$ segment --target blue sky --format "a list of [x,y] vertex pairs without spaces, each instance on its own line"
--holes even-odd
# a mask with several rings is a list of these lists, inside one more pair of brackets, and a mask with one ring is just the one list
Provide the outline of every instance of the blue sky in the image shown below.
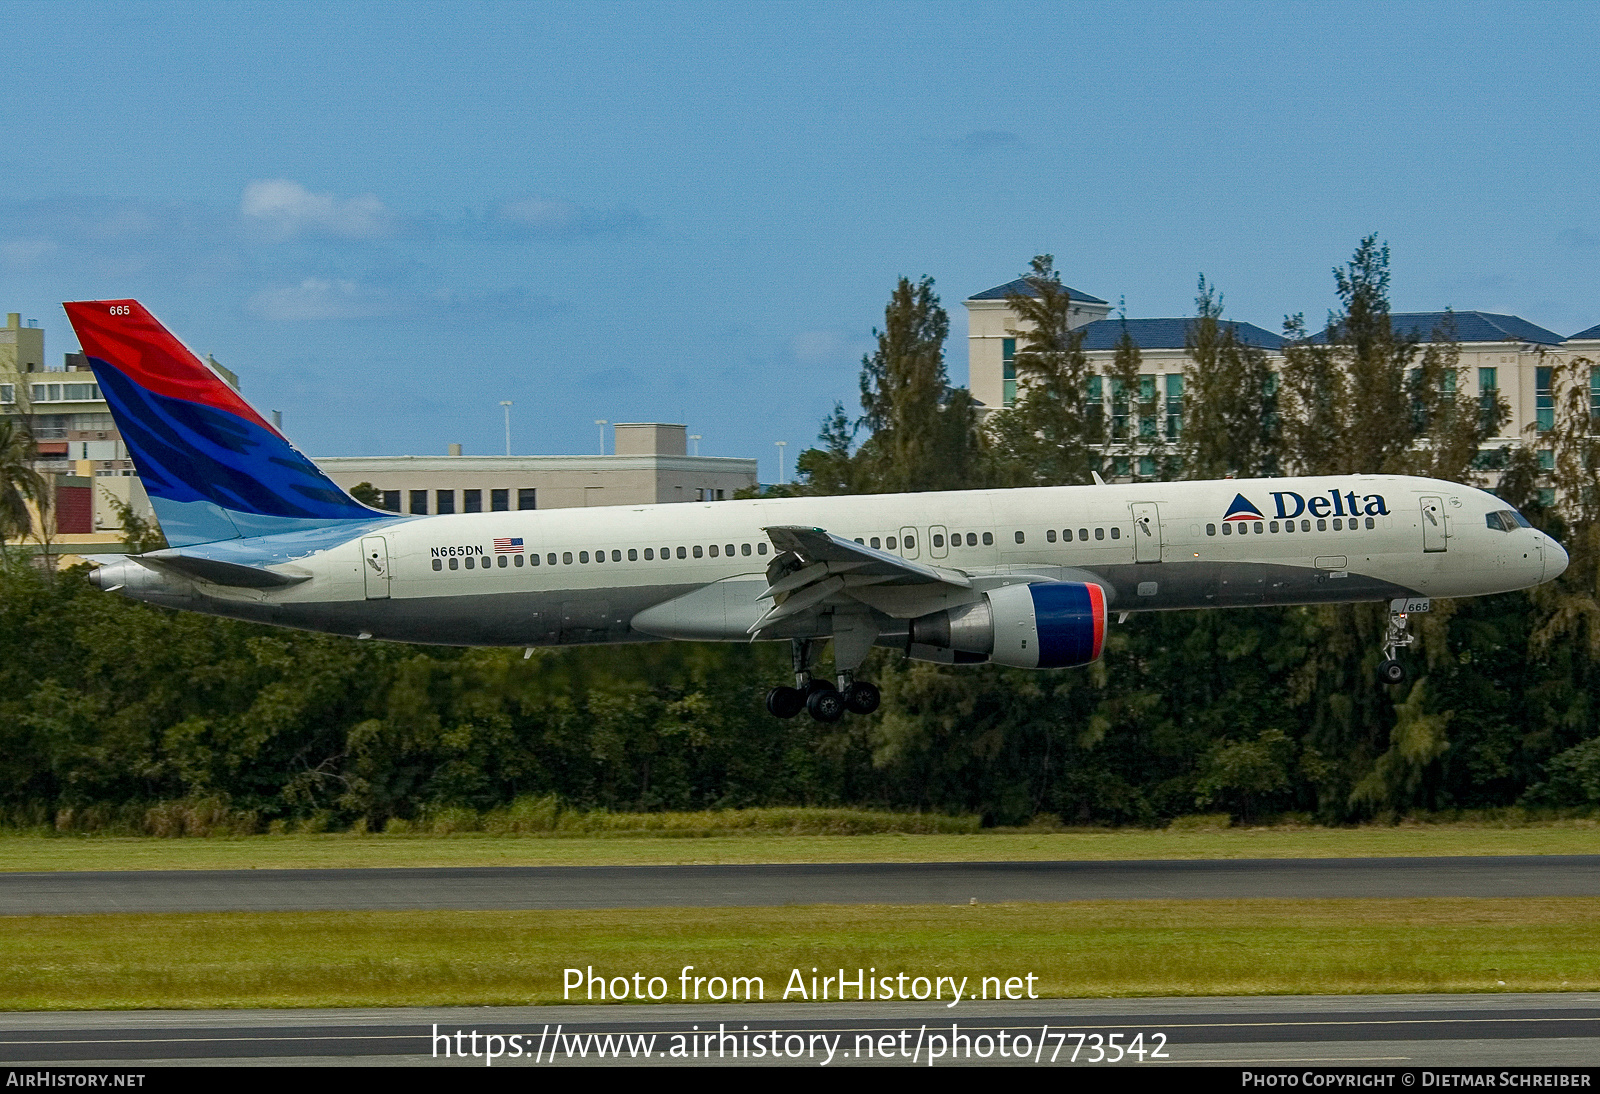
[[58,301],[136,295],[195,347],[234,368],[259,407],[284,411],[287,432],[313,455],[500,450],[500,399],[514,399],[513,446],[523,453],[593,452],[597,419],[686,421],[707,454],[760,456],[764,479],[776,474],[774,439],[804,447],[835,398],[852,407],[860,359],[896,277],[931,275],[952,316],[951,377],[966,382],[964,296],[1017,276],[1034,253],[1053,252],[1067,282],[1146,317],[1188,314],[1198,272],[1223,290],[1229,315],[1276,331],[1287,312],[1319,319],[1333,303],[1331,270],[1370,231],[1391,244],[1395,308],[1509,311],[1566,335],[1600,322],[1600,88],[1588,49],[1598,4],[1023,4],[79,4],[5,5],[9,44],[0,179],[0,309],[42,320],[51,358],[76,347]]

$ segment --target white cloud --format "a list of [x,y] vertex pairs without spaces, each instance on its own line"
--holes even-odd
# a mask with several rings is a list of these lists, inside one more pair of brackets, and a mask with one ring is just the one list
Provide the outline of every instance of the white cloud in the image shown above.
[[264,290],[252,296],[249,306],[252,312],[269,320],[290,321],[372,318],[390,314],[394,305],[381,294],[352,281],[308,278],[296,285]]
[[5,265],[15,269],[30,269],[41,259],[59,249],[52,239],[39,237],[8,240],[0,245],[0,253],[3,257]]
[[815,330],[800,333],[793,336],[790,343],[791,351],[797,361],[809,364],[834,364],[859,357],[865,350],[866,344],[858,339],[852,338],[837,330]]
[[533,199],[502,204],[498,211],[501,219],[525,226],[543,229],[560,229],[575,225],[582,216],[582,210],[571,202]]
[[370,193],[339,201],[330,193],[313,193],[297,182],[285,179],[251,181],[245,188],[240,212],[248,219],[267,226],[284,238],[306,233],[326,234],[348,238],[370,238],[387,234],[391,230],[392,216],[380,200]]

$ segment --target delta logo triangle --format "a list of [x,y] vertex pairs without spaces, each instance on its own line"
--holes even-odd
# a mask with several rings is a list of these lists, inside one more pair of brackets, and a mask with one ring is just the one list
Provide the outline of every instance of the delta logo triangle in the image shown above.
[[1223,519],[1225,522],[1255,520],[1265,519],[1260,510],[1241,494],[1237,494]]

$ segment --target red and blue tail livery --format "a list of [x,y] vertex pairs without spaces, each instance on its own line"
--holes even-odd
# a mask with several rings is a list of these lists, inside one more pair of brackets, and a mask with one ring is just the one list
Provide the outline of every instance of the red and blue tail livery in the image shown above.
[[211,368],[180,342],[136,300],[68,302],[64,306],[142,480],[164,534],[174,547],[320,528],[332,523],[383,517],[350,497],[275,429]]

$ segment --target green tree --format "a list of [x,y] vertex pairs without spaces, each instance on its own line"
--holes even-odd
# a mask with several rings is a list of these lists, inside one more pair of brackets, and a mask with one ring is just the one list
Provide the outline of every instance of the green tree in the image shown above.
[[374,508],[381,508],[383,499],[381,491],[369,482],[363,481],[352,488],[348,493],[357,501]]
[[[950,321],[933,289],[933,280],[926,277],[917,282],[901,277],[891,295],[882,329],[873,329],[877,350],[863,357],[860,379],[861,419],[851,424],[840,405],[823,422],[820,448],[807,449],[796,463],[807,493],[898,492],[961,489],[973,485],[978,452],[976,405],[964,389],[950,387],[943,356]],[[866,442],[852,452],[854,436],[862,426],[869,432]]]
[[1201,274],[1198,285],[1195,317],[1186,330],[1185,345],[1191,363],[1186,370],[1180,457],[1187,478],[1214,479],[1228,476],[1253,477],[1276,473],[1280,444],[1276,378],[1270,370],[1266,352],[1241,340],[1234,324],[1222,322],[1223,297]]
[[0,416],[0,547],[7,541],[24,539],[33,532],[33,519],[29,506],[30,502],[37,509],[44,509],[48,499],[47,483],[33,467],[35,445],[30,431],[21,417]]
[[1082,484],[1101,468],[1108,434],[1102,378],[1095,376],[1083,346],[1083,332],[1073,327],[1070,293],[1062,283],[1050,255],[1036,255],[1024,280],[1033,291],[1008,295],[1006,302],[1018,319],[1018,327],[1010,332],[1019,340],[1015,360],[1018,382],[1015,405],[992,416],[988,423],[992,444],[995,485],[1013,486]]

